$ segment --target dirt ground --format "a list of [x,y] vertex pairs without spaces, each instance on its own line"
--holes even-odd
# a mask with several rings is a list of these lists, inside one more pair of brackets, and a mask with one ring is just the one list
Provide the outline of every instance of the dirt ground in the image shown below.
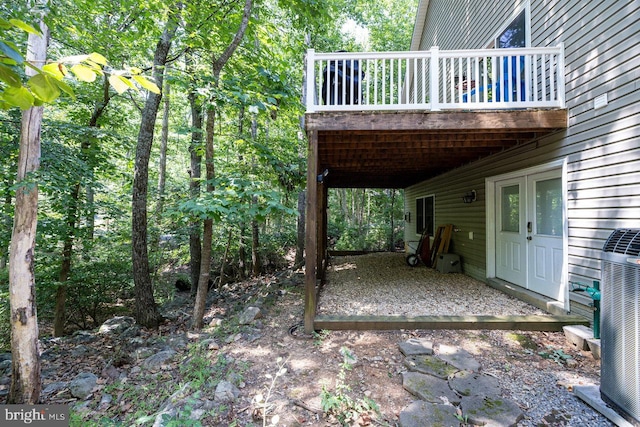
[[[79,352],[78,336],[46,341],[47,357],[43,359],[44,387],[55,381],[69,381],[80,372],[92,371],[101,378],[91,397],[84,401],[72,398],[65,388],[43,398],[43,403],[65,403],[76,406],[82,420],[75,425],[127,425],[134,412],[149,407],[146,425],[152,425],[153,416],[167,395],[178,389],[189,373],[183,369],[193,358],[189,345],[212,338],[218,343],[206,352],[206,359],[212,367],[221,356],[228,360],[227,374],[232,370],[239,374],[234,379],[240,392],[233,402],[225,406],[223,415],[206,415],[190,425],[219,426],[325,426],[334,425],[363,426],[397,426],[399,414],[414,398],[402,388],[403,357],[398,348],[399,343],[414,337],[431,339],[436,347],[441,344],[457,346],[472,354],[482,365],[483,371],[498,378],[504,390],[504,395],[515,400],[526,414],[521,426],[608,426],[608,422],[571,394],[573,385],[599,383],[599,363],[589,353],[576,350],[567,344],[562,333],[503,331],[320,331],[310,336],[302,332],[304,290],[302,273],[292,271],[245,281],[212,293],[205,317],[208,327],[199,333],[190,332],[192,300],[188,294],[179,293],[171,304],[163,309],[169,320],[157,331],[142,330],[134,340],[146,343],[170,343],[178,338],[190,344],[177,348],[177,355],[153,376],[144,376],[144,359],[123,358],[116,372],[120,373],[120,388],[110,385],[108,364],[113,362],[114,351],[128,348],[124,338],[116,336],[109,341],[104,338],[82,344],[83,351]],[[237,318],[249,304],[261,306],[261,317],[248,325],[238,325]],[[191,396],[200,402],[214,400],[215,386],[210,382]],[[105,393],[110,386],[115,399],[104,404]],[[570,363],[550,355],[571,355]],[[345,354],[350,362],[349,367],[344,366]]]

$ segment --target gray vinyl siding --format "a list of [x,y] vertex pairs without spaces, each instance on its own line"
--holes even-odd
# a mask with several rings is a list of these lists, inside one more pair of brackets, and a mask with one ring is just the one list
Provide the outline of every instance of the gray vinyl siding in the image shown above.
[[[462,256],[464,272],[481,279],[486,279],[485,178],[559,160],[566,160],[568,192],[566,199],[568,219],[568,280],[586,283],[600,279],[600,253],[605,240],[614,228],[640,228],[640,42],[640,1],[531,0],[531,46],[554,46],[564,42],[565,51],[566,100],[569,113],[569,126],[566,130],[522,145],[406,189],[406,209],[410,211],[413,198],[421,194],[435,194],[436,224],[453,223],[461,231],[454,234],[454,252]],[[484,1],[430,0],[421,50],[436,45],[443,49],[465,49],[485,47],[507,20],[526,2],[501,0]],[[462,195],[472,189],[478,190],[478,201],[471,204],[462,203]],[[608,106],[597,110],[593,108],[594,98],[605,93],[608,97]],[[474,240],[468,240],[468,231],[474,231]],[[411,227],[406,228],[407,237],[412,237]]]

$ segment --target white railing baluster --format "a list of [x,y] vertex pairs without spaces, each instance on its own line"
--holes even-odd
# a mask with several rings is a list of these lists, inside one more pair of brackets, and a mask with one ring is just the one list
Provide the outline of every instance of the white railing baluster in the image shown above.
[[550,55],[550,62],[549,60],[550,68],[549,76],[550,90],[550,100],[558,99],[557,98],[555,90],[556,67],[555,61],[557,57],[556,55]]
[[532,55],[533,62],[532,66],[534,70],[531,70],[531,75],[533,82],[532,96],[532,100],[535,101],[538,99],[538,55]]

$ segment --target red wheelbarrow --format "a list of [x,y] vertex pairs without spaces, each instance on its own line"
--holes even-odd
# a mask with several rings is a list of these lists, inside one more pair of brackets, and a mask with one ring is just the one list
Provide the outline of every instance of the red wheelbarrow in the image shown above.
[[425,228],[422,234],[420,239],[415,253],[407,255],[408,256],[405,258],[407,265],[413,267],[417,266],[421,261],[425,266],[429,267],[431,266],[430,237]]

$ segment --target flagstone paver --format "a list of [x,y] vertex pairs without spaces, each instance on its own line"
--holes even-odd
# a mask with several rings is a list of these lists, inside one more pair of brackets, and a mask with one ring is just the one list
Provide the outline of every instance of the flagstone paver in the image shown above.
[[405,358],[404,365],[410,370],[403,373],[403,387],[419,400],[414,401],[402,410],[399,417],[399,426],[404,427],[422,427],[426,426],[439,427],[458,427],[464,425],[482,425],[486,427],[508,427],[515,426],[525,416],[519,406],[513,401],[502,397],[502,391],[497,378],[480,372],[482,367],[471,354],[463,349],[440,343],[434,355],[432,341],[412,339],[398,345]]

